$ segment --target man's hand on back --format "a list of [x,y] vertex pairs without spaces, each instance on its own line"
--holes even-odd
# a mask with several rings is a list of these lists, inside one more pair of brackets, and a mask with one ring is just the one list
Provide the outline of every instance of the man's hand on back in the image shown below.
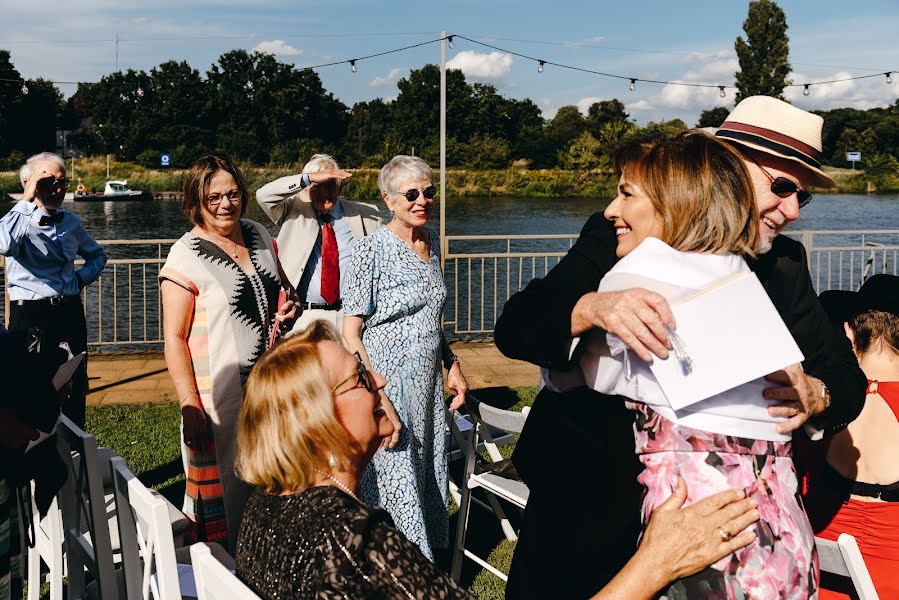
[[675,319],[665,298],[659,294],[640,288],[627,290],[614,292],[592,292],[585,295],[576,304],[572,313],[572,335],[579,335],[593,328],[599,328],[618,337],[642,359],[648,362],[652,360],[652,354],[665,360],[671,347],[665,325],[673,329],[675,325]]
[[801,427],[808,419],[821,413],[825,410],[826,404],[821,381],[804,373],[799,364],[794,364],[774,373],[767,375],[765,380],[782,385],[766,388],[763,394],[766,399],[780,402],[769,407],[767,412],[774,417],[787,417],[786,421],[778,424],[776,429],[780,433],[788,433]]

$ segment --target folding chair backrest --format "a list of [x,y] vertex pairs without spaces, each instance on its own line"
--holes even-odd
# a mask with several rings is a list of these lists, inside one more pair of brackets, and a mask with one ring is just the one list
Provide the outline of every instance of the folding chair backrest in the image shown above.
[[851,580],[860,600],[878,600],[879,598],[856,541],[852,535],[843,532],[836,542],[816,537],[815,542],[819,556],[820,570],[825,573],[831,573],[843,577],[847,577]]
[[121,456],[110,459],[110,465],[114,487],[126,594],[128,599],[180,600],[181,596],[177,569],[174,540],[166,502],[146,488],[129,469]]
[[466,396],[466,406],[470,414],[475,421],[475,427],[476,435],[473,441],[483,445],[493,461],[502,460],[502,456],[495,441],[491,428],[497,429],[511,433],[521,433],[527,418],[527,411],[520,412],[500,409],[481,402],[475,398],[471,393]]
[[196,584],[198,600],[261,600],[258,596],[237,577],[213,556],[209,547],[204,543],[196,543],[190,547],[191,560]]
[[[95,437],[86,433],[64,416],[61,416],[57,427],[60,454],[68,472],[68,476],[59,493],[60,507],[62,514],[68,571],[69,598],[82,598],[85,594],[85,568],[93,576],[99,587],[100,596],[105,600],[117,600],[118,592],[105,503],[101,469],[109,467],[100,464]],[[82,522],[86,523],[90,539],[82,534]],[[81,456],[76,467],[73,452]]]

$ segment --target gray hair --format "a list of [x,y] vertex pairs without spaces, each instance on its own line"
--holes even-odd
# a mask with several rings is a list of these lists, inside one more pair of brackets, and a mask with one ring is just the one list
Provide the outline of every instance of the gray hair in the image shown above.
[[52,162],[61,167],[63,174],[67,173],[64,159],[60,156],[51,152],[41,152],[28,158],[19,171],[20,183],[24,188],[26,181],[30,179],[33,173],[33,164],[40,162]]
[[416,181],[427,180],[433,182],[434,176],[433,169],[419,157],[404,155],[397,155],[390,160],[381,170],[378,177],[378,188],[383,193],[398,193],[398,185],[405,181]]
[[314,154],[302,169],[302,173],[314,173],[329,169],[340,169],[339,165],[333,157],[327,154]]

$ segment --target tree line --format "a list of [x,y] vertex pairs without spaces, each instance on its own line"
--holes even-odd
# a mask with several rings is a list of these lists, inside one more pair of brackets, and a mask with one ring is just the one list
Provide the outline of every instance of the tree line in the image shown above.
[[[347,106],[324,88],[317,73],[280,62],[272,55],[233,50],[225,53],[203,74],[183,61],[167,61],[147,71],[131,70],[106,75],[97,83],[82,83],[67,100],[52,83],[41,79],[29,80],[23,85],[8,51],[0,50],[0,77],[14,83],[0,83],[0,168],[15,168],[28,154],[56,147],[56,130],[70,130],[69,146],[89,155],[109,154],[150,167],[159,166],[161,152],[171,154],[171,167],[186,167],[205,152],[220,151],[256,165],[302,163],[314,152],[329,152],[347,167],[378,167],[398,153],[414,153],[436,166],[439,158],[439,68],[432,64],[413,70],[397,84],[399,93],[394,101],[378,99]],[[564,106],[549,120],[532,100],[506,98],[491,84],[467,82],[461,70],[447,71],[447,166],[474,169],[517,167],[608,170],[610,151],[620,142],[633,136],[670,135],[689,127],[679,119],[637,126],[618,99],[595,102],[584,115],[576,106]],[[790,69],[786,16],[774,0],[751,0],[743,27],[746,35],[734,41],[741,69],[736,73],[737,100],[758,93],[782,98]],[[899,99],[891,106],[866,110],[846,108],[817,112],[825,118],[823,142],[825,164],[846,167],[845,152],[861,151],[863,168],[889,175],[899,173]],[[730,110],[720,106],[702,112],[696,127],[718,127]]]

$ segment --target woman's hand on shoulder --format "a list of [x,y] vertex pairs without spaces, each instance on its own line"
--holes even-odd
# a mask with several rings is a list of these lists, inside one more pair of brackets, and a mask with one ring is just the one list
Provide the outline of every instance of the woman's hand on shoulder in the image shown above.
[[687,486],[682,478],[678,478],[677,486],[670,497],[653,512],[635,557],[644,562],[643,572],[649,577],[660,577],[658,590],[671,582],[699,571],[752,542],[757,535],[749,527],[760,518],[756,500],[746,497],[743,492],[733,489],[724,491],[699,501],[686,508],[682,508],[687,496]]

